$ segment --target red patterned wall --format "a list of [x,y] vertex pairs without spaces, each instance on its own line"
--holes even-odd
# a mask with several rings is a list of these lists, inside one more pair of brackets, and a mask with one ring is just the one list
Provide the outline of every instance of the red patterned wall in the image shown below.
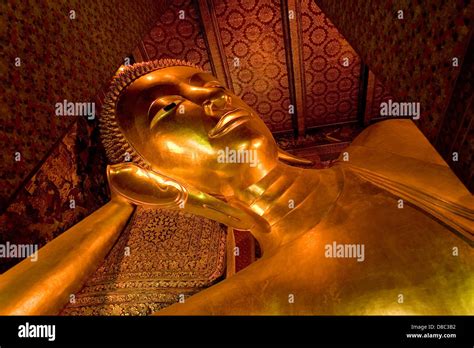
[[[222,1],[213,1],[220,34],[233,84],[234,91],[238,95],[259,114],[273,132],[292,130],[292,123],[288,108],[291,102],[288,87],[288,80],[280,5],[280,0],[240,0]],[[234,58],[240,59],[240,66],[234,66]]]
[[150,60],[168,58],[182,59],[195,64],[203,68],[208,71],[212,71],[205,42],[202,34],[201,25],[201,21],[196,3],[191,0],[183,0],[181,1],[173,1],[171,5],[164,11],[159,16],[152,30],[143,38],[142,49],[142,53],[144,60]]
[[[281,3],[277,0],[239,0],[223,1],[211,0],[207,2],[209,10],[215,18],[215,23],[208,24],[214,19],[201,16],[198,1],[182,0],[173,3],[160,15],[154,27],[144,38],[140,46],[141,50],[139,59],[148,60],[166,58],[174,58],[185,59],[210,70],[220,57],[211,57],[211,50],[206,45],[206,37],[208,33],[203,33],[204,28],[213,28],[222,45],[218,50],[223,59],[233,91],[257,111],[273,133],[292,132],[294,124],[288,110],[288,106],[295,103],[290,94],[291,83],[288,74],[288,64],[285,51],[289,49],[289,42],[285,42]],[[357,122],[359,79],[361,64],[359,57],[315,3],[309,0],[303,0],[301,4],[301,14],[296,20],[300,21],[302,32],[303,73],[305,82],[305,124],[307,128],[337,123]],[[348,58],[349,66],[344,66],[343,58]],[[180,11],[184,11],[185,19],[179,18]],[[234,58],[239,58],[239,66],[234,65]]]
[[372,106],[366,105],[371,108],[371,117],[372,119],[382,117],[380,114],[381,107],[381,103],[386,102],[391,99],[393,101],[395,101],[395,99],[385,86],[377,79],[375,79],[374,87],[373,92],[373,97]]
[[249,231],[234,230],[235,244],[239,251],[238,255],[235,255],[235,272],[238,272],[245,268],[255,261],[256,261],[256,248],[255,246],[257,242]]
[[[302,0],[301,5],[302,18],[301,18],[303,49],[303,59],[306,95],[305,93],[305,125],[309,127],[357,120],[357,114],[360,67],[361,63],[357,54],[328,19],[313,0]],[[343,66],[344,58],[348,58],[348,66]]]

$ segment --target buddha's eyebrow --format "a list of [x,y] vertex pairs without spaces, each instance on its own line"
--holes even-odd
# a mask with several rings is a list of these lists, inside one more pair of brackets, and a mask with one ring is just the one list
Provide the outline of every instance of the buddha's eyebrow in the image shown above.
[[170,95],[174,95],[179,94],[180,88],[178,85],[170,83],[162,83],[164,84],[159,84],[154,86],[153,89],[153,96],[155,99],[163,96]]
[[211,82],[215,80],[216,79],[212,78],[209,81],[209,78],[206,73],[200,72],[199,72],[190,76],[189,80],[189,84],[193,86],[200,87],[201,87],[205,84]]

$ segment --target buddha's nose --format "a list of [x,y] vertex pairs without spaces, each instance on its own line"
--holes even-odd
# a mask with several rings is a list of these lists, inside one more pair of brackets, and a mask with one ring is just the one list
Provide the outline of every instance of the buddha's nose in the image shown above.
[[203,102],[203,107],[207,115],[213,117],[218,117],[227,111],[231,111],[231,97],[226,94],[224,90],[220,90],[215,93],[213,93],[211,97]]

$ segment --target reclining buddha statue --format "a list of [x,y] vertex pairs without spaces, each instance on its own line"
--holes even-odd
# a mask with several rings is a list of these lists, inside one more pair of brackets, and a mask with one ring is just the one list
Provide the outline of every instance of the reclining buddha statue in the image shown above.
[[261,247],[263,256],[245,269],[189,297],[155,312],[164,315],[312,315],[381,314],[474,314],[474,199],[412,122],[406,119],[385,120],[368,127],[354,140],[334,165],[325,169],[306,169],[305,161],[279,149],[269,130],[253,109],[217,81],[212,75],[189,63],[175,60],[161,60],[135,64],[126,68],[114,78],[101,115],[101,135],[109,161],[107,176],[112,195],[111,201],[38,251],[38,262],[24,261],[0,276],[0,314],[57,314],[96,270],[128,224],[134,208],[174,210],[204,217],[237,229],[250,231]]

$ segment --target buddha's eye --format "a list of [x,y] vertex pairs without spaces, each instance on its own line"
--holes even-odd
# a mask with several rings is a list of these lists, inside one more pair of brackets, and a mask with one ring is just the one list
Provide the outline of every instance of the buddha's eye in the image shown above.
[[169,111],[173,109],[173,108],[177,106],[176,102],[173,102],[169,104],[162,109],[165,111]]
[[150,119],[150,129],[152,128],[161,120],[175,112],[176,108],[184,101],[184,98],[177,96],[167,96],[162,98],[155,100],[149,108],[148,115]]

